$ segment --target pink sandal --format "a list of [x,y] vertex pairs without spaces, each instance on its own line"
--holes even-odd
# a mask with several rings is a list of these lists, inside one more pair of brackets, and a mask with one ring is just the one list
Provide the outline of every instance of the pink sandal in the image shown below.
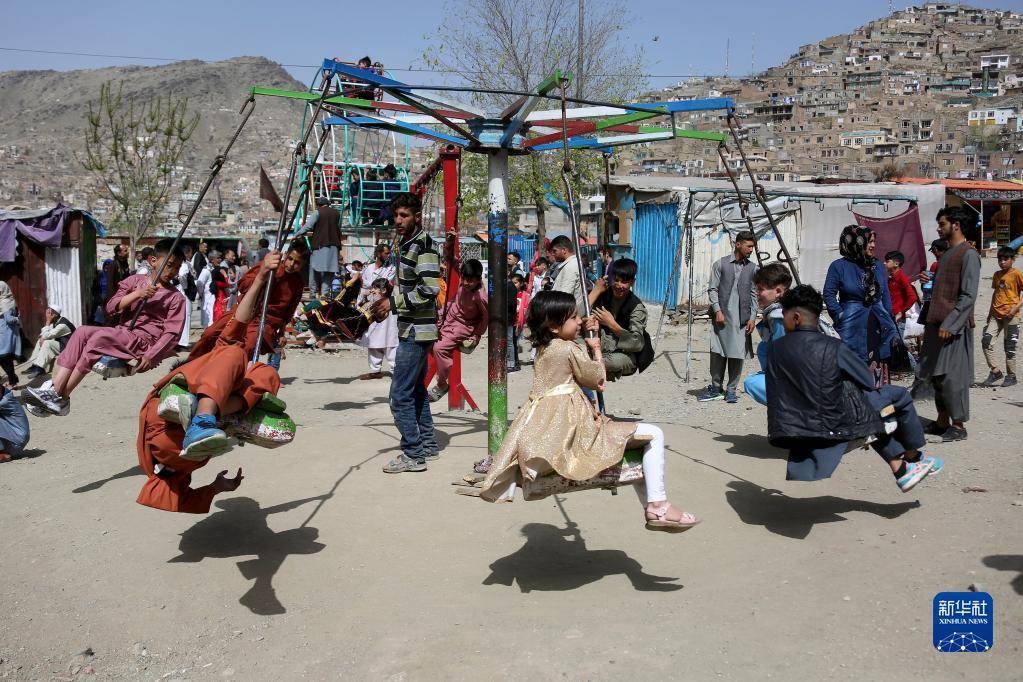
[[[645,511],[646,515],[646,529],[654,531],[660,531],[677,533],[686,531],[701,522],[695,515],[679,510],[669,503],[663,507],[654,509],[647,508]],[[679,515],[680,519],[668,519],[667,515],[672,510]]]

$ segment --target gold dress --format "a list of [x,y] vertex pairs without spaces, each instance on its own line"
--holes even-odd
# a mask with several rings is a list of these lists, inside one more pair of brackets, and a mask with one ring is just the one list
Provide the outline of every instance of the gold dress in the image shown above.
[[636,423],[613,421],[599,413],[583,393],[580,387],[595,389],[603,377],[601,364],[592,360],[580,346],[570,341],[555,339],[538,353],[535,360],[533,385],[527,402],[513,422],[484,482],[481,497],[490,502],[512,501],[516,487],[525,478],[532,480],[553,471],[571,480],[582,481],[593,477],[622,459],[625,448],[636,428]]

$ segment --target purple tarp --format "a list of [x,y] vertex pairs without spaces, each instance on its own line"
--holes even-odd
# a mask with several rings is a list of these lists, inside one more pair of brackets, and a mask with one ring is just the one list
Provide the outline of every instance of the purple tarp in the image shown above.
[[13,262],[16,258],[17,252],[16,233],[21,233],[24,237],[48,247],[59,247],[61,243],[64,223],[72,208],[58,204],[55,208],[43,211],[10,211],[0,212],[0,262]]

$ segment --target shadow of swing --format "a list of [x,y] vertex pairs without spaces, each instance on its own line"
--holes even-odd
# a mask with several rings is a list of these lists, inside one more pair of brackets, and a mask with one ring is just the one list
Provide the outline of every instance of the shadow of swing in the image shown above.
[[921,505],[918,500],[899,503],[877,503],[860,500],[853,500],[832,496],[822,496],[807,498],[790,497],[776,490],[769,490],[747,481],[732,481],[727,484],[730,489],[726,493],[726,499],[743,522],[749,525],[760,525],[772,533],[795,539],[805,539],[816,524],[847,520],[841,515],[851,512],[866,512],[889,519],[894,519]]
[[673,582],[678,579],[646,574],[639,563],[621,550],[588,550],[578,530],[572,527],[565,529],[549,524],[529,523],[521,528],[527,542],[518,551],[497,560],[490,565],[491,572],[482,584],[511,586],[516,582],[521,592],[574,590],[612,575],[625,575],[636,590],[666,592],[681,590],[685,586]]
[[97,480],[74,489],[71,492],[76,494],[94,491],[100,488],[106,484],[119,479],[135,476],[144,476],[143,472],[139,465],[136,464],[121,472],[112,475],[104,479]]
[[267,519],[270,515],[291,510],[307,503],[329,497],[325,495],[303,499],[261,509],[259,503],[249,497],[237,497],[219,500],[215,505],[223,511],[209,515],[181,534],[178,556],[171,559],[167,563],[196,563],[208,558],[215,559],[255,557],[236,563],[245,580],[254,581],[238,602],[257,615],[281,615],[287,611],[277,597],[272,581],[288,556],[314,554],[324,549],[326,545],[317,542],[318,529],[307,526],[276,532],[269,527]]
[[1015,592],[1020,595],[1023,595],[1023,555],[990,555],[982,558],[982,563],[987,567],[1002,571],[1016,572],[1017,574],[1010,583]]

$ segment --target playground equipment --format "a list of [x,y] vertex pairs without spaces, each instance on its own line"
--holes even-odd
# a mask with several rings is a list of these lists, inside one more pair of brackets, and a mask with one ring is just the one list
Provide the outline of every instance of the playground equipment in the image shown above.
[[[609,154],[616,146],[677,138],[687,138],[725,142],[723,133],[680,129],[675,119],[677,113],[712,110],[733,111],[732,99],[722,98],[676,102],[614,104],[567,97],[564,91],[571,77],[556,71],[530,92],[429,85],[411,85],[328,58],[319,69],[319,94],[253,87],[252,96],[277,96],[315,103],[318,111],[326,112],[322,126],[350,126],[401,133],[451,145],[467,151],[488,155],[488,283],[490,291],[490,322],[488,328],[488,450],[492,454],[499,448],[507,429],[507,380],[505,366],[507,343],[506,297],[508,225],[506,177],[509,156],[561,149],[588,149]],[[440,93],[447,91],[479,92],[517,96],[517,100],[503,111],[486,113],[473,106],[445,99]],[[393,99],[345,97],[343,88],[332,91],[329,85],[335,76],[364,85]],[[671,126],[648,126],[641,121],[668,116]],[[542,101],[559,101],[561,110],[537,110]],[[569,109],[567,103],[587,105]],[[566,181],[570,167],[562,170]],[[550,94],[560,88],[560,97]],[[569,186],[569,203],[573,204]]]

